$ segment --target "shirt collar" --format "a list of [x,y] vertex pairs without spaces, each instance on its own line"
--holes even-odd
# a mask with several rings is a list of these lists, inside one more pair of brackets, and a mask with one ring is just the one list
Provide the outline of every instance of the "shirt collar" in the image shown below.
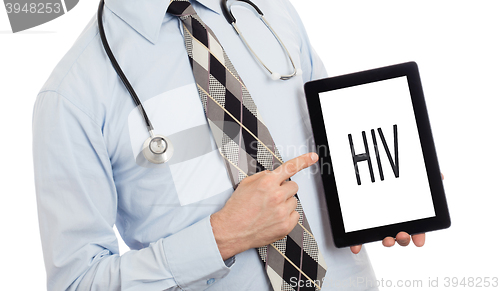
[[[171,0],[145,0],[141,1],[137,0],[107,0],[105,3],[107,8],[108,8],[140,34],[152,43],[154,44],[158,39],[160,30],[166,11]],[[218,14],[221,14],[220,1],[222,0],[191,0],[192,3],[197,2]]]

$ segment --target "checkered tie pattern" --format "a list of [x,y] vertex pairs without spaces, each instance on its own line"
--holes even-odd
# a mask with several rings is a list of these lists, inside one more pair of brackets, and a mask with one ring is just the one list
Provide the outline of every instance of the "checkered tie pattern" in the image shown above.
[[[284,163],[248,91],[213,32],[198,16],[188,0],[172,0],[166,13],[178,16],[183,25],[185,44],[202,104],[210,127],[234,188],[246,177],[264,170],[272,170]],[[257,249],[274,290],[320,290],[326,271],[326,264],[311,231],[299,200],[296,210],[300,215],[299,222],[287,237]],[[296,282],[305,282],[302,288]]]

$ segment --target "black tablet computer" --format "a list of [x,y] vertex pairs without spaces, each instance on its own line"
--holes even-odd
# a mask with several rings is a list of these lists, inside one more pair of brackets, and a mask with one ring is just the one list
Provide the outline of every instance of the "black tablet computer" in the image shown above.
[[449,214],[420,79],[416,63],[410,62],[341,76],[312,81],[305,84],[305,90],[319,162],[335,245],[340,248],[380,240],[388,236],[395,237],[398,232],[403,231],[413,234],[446,228],[450,226]]

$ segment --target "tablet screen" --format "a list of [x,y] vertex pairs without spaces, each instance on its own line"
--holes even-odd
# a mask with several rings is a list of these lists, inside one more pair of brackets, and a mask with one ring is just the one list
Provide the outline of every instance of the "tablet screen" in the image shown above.
[[343,220],[346,233],[376,227],[426,218],[435,216],[432,198],[410,93],[406,76],[319,93],[324,122]]

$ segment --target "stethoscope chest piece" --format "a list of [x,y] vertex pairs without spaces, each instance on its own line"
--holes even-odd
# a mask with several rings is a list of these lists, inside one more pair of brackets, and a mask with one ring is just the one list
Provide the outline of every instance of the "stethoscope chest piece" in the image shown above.
[[172,143],[169,139],[164,136],[160,135],[153,135],[148,138],[144,143],[142,149],[143,154],[146,159],[151,162],[156,164],[160,164],[165,163],[173,156],[174,148]]

